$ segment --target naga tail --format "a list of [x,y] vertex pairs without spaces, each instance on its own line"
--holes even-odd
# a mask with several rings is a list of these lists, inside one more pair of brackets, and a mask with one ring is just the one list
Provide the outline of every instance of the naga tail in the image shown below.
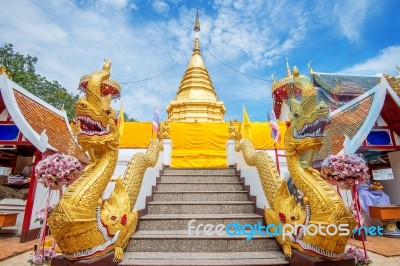
[[245,139],[242,141],[236,141],[235,147],[236,151],[242,151],[244,159],[248,165],[256,167],[259,174],[264,193],[271,207],[275,198],[275,194],[279,191],[282,181],[280,176],[273,161],[269,155],[262,151],[256,151],[253,146],[250,140]]
[[125,170],[123,182],[128,194],[130,201],[130,208],[132,209],[136,203],[137,199],[144,177],[145,172],[148,167],[154,167],[157,163],[160,151],[164,149],[162,142],[157,139],[151,141],[150,145],[146,153],[136,153],[133,157],[129,162],[126,171]]

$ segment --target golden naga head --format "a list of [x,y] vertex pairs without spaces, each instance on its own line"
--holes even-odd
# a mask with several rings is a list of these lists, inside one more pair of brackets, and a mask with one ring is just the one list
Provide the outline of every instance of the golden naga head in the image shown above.
[[329,122],[329,111],[327,105],[322,101],[317,104],[316,95],[314,88],[310,81],[300,77],[298,69],[294,66],[293,84],[302,90],[302,97],[300,101],[293,98],[288,99],[288,104],[290,109],[290,113],[289,117],[290,121],[290,125],[285,136],[285,147],[287,151],[296,150],[297,152],[301,152],[312,149],[320,149],[323,139],[325,136],[324,131],[326,126]]
[[118,83],[110,79],[109,80],[110,73],[111,61],[106,60],[102,70],[94,72],[93,74],[82,77],[80,83],[80,88],[85,92],[85,96],[80,98],[76,103],[75,107],[77,120],[80,122],[80,131],[78,135],[78,141],[81,145],[85,146],[89,144],[91,146],[108,144],[109,147],[118,148],[119,135],[116,120],[116,112],[110,105],[112,99],[119,95],[120,88]]

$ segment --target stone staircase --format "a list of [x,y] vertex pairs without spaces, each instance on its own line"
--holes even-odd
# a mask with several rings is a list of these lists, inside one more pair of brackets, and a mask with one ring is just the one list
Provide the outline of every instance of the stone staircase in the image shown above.
[[[182,169],[166,168],[158,180],[156,189],[152,196],[153,200],[147,204],[147,214],[140,218],[139,229],[132,237],[125,251],[123,261],[118,265],[288,265],[276,241],[273,237],[259,235],[248,241],[245,235],[228,236],[224,229],[222,236],[217,234],[209,235],[200,230],[197,236],[195,226],[202,224],[222,224],[227,225],[236,221],[240,224],[257,224],[260,220],[262,224],[262,216],[255,213],[254,204],[249,197],[234,168],[210,169]],[[195,218],[191,235],[188,230],[189,222]]]

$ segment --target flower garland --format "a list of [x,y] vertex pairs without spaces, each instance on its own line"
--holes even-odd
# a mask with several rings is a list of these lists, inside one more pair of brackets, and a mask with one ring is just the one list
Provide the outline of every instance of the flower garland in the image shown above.
[[36,211],[36,220],[35,218],[34,222],[40,222],[40,224],[44,224],[43,223],[46,217],[46,219],[47,219],[53,210],[55,208],[52,206],[48,206],[50,207],[40,209],[37,213]]
[[321,170],[321,174],[323,178],[331,184],[339,187],[350,186],[356,183],[360,184],[364,184],[370,178],[367,165],[364,159],[360,155],[356,154],[338,154],[336,155],[330,155],[323,161]]
[[353,246],[349,248],[348,248],[344,255],[347,255],[355,258],[355,265],[357,266],[370,265],[372,264],[372,260],[364,253],[364,251]]
[[82,172],[82,167],[80,162],[73,156],[59,153],[55,153],[46,157],[38,162],[35,168],[35,172],[39,183],[43,183],[45,187],[50,187],[50,189],[57,188],[63,185],[69,185],[79,177]]

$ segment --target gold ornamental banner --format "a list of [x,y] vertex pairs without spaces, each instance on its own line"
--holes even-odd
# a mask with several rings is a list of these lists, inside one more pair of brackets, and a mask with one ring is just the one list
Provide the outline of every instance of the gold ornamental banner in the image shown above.
[[[216,122],[170,122],[170,137],[173,143],[172,162],[172,167],[226,167],[226,150],[225,146],[229,136],[228,128],[230,123],[226,122],[220,123]],[[124,132],[120,140],[120,148],[147,148],[152,134],[152,126],[151,122],[125,122],[124,127]],[[256,149],[273,149],[273,140],[271,136],[271,130],[268,122],[251,122],[252,142]],[[283,139],[286,129],[285,122],[278,122],[281,135],[281,140],[277,145],[277,149],[283,149]],[[152,137],[155,138],[155,132]]]

